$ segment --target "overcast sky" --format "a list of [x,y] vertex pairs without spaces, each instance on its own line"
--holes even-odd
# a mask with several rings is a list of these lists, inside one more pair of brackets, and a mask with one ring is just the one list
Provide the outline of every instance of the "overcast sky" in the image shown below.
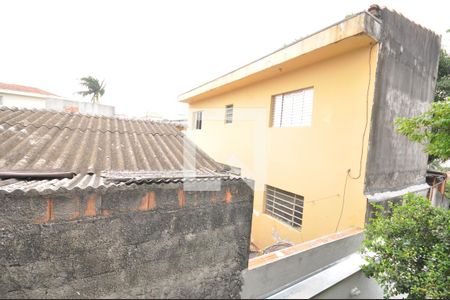
[[349,14],[365,10],[374,2],[394,9],[416,22],[442,35],[445,47],[450,50],[450,34],[444,32],[450,28],[450,1],[434,0],[422,1],[400,0],[386,1],[362,0],[328,1],[315,0],[309,1],[243,1],[203,1],[129,1],[36,1],[0,0],[0,82],[13,83],[34,86],[71,99],[83,99],[74,93],[80,89],[78,82],[80,77],[91,75],[107,82],[106,92],[100,103],[116,106],[116,113],[138,116],[148,113],[158,113],[166,117],[174,117],[186,111],[185,105],[177,103],[177,96],[182,93],[267,54],[295,40],[339,21]]

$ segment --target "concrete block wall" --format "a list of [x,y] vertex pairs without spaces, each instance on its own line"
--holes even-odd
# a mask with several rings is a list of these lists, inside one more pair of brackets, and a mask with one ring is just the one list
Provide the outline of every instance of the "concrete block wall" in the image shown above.
[[244,180],[222,180],[219,191],[191,191],[185,191],[183,183],[156,184],[92,191],[83,191],[42,196],[15,195],[6,194],[0,195],[0,298],[174,298],[239,298],[242,284],[241,271],[247,267],[252,209],[253,190]]
[[394,122],[397,117],[409,117],[416,116],[429,109],[434,96],[434,90],[436,82],[440,45],[440,36],[426,29],[395,12],[388,9],[381,10],[382,28],[379,50],[372,113],[365,181],[365,194],[399,190],[407,187],[424,183],[427,166],[427,157],[421,145],[411,141],[396,132]]

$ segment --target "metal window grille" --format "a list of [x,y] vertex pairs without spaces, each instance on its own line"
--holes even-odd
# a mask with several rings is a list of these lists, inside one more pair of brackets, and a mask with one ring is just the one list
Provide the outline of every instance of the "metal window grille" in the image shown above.
[[193,113],[193,127],[198,130],[202,128],[202,111],[198,111]]
[[272,127],[302,127],[311,126],[312,120],[313,99],[314,89],[312,88],[306,89],[274,96],[272,103]]
[[233,117],[233,105],[226,105],[225,119],[225,123],[228,124],[228,123],[232,123]]
[[295,228],[300,228],[302,224],[304,197],[290,192],[286,191],[267,185],[266,184],[265,191],[265,213],[270,215],[286,223]]

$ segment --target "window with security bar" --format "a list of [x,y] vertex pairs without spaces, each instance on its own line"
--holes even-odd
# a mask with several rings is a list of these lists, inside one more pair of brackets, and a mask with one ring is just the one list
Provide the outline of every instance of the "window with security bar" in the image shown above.
[[302,224],[304,197],[281,189],[266,185],[265,190],[265,213],[274,217],[286,223],[295,228],[300,228]]
[[226,105],[225,119],[225,123],[228,124],[232,123],[233,117],[233,105]]
[[313,101],[314,89],[311,88],[299,90],[274,96],[272,100],[272,109],[271,122],[272,127],[306,127],[311,126],[312,122]]

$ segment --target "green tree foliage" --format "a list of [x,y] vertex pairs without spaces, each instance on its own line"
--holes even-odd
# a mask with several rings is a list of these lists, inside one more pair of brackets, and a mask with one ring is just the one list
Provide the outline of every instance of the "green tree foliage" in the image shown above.
[[443,48],[440,53],[439,60],[438,74],[435,93],[435,101],[430,110],[418,116],[410,118],[399,118],[395,121],[398,132],[406,136],[410,140],[425,145],[425,150],[430,156],[429,160],[432,164],[433,160],[444,161],[450,158],[450,57]]
[[363,267],[363,271],[366,275],[375,279],[384,289],[386,298],[407,293],[408,298],[416,298],[420,299],[431,298],[450,299],[450,210],[432,207],[426,198],[412,194],[408,194],[403,198],[404,204],[397,205],[389,204],[388,210],[383,210],[382,206],[377,206],[375,216],[367,226],[365,235],[363,255],[368,263]]
[[443,161],[445,161],[450,158],[450,97],[447,100],[434,102],[430,110],[418,116],[410,118],[397,118],[395,121],[398,132],[406,136],[410,140],[425,145],[425,151],[434,158]]
[[439,60],[438,75],[436,84],[435,97],[435,101],[442,101],[450,97],[450,57],[445,50],[442,49],[440,53]]
[[84,97],[85,96],[92,95],[91,102],[94,103],[99,103],[99,101],[100,97],[104,95],[105,91],[105,85],[103,80],[100,84],[99,80],[91,76],[87,76],[89,77],[84,77],[80,79],[80,84],[88,89],[84,91],[80,91],[77,93],[83,96]]

